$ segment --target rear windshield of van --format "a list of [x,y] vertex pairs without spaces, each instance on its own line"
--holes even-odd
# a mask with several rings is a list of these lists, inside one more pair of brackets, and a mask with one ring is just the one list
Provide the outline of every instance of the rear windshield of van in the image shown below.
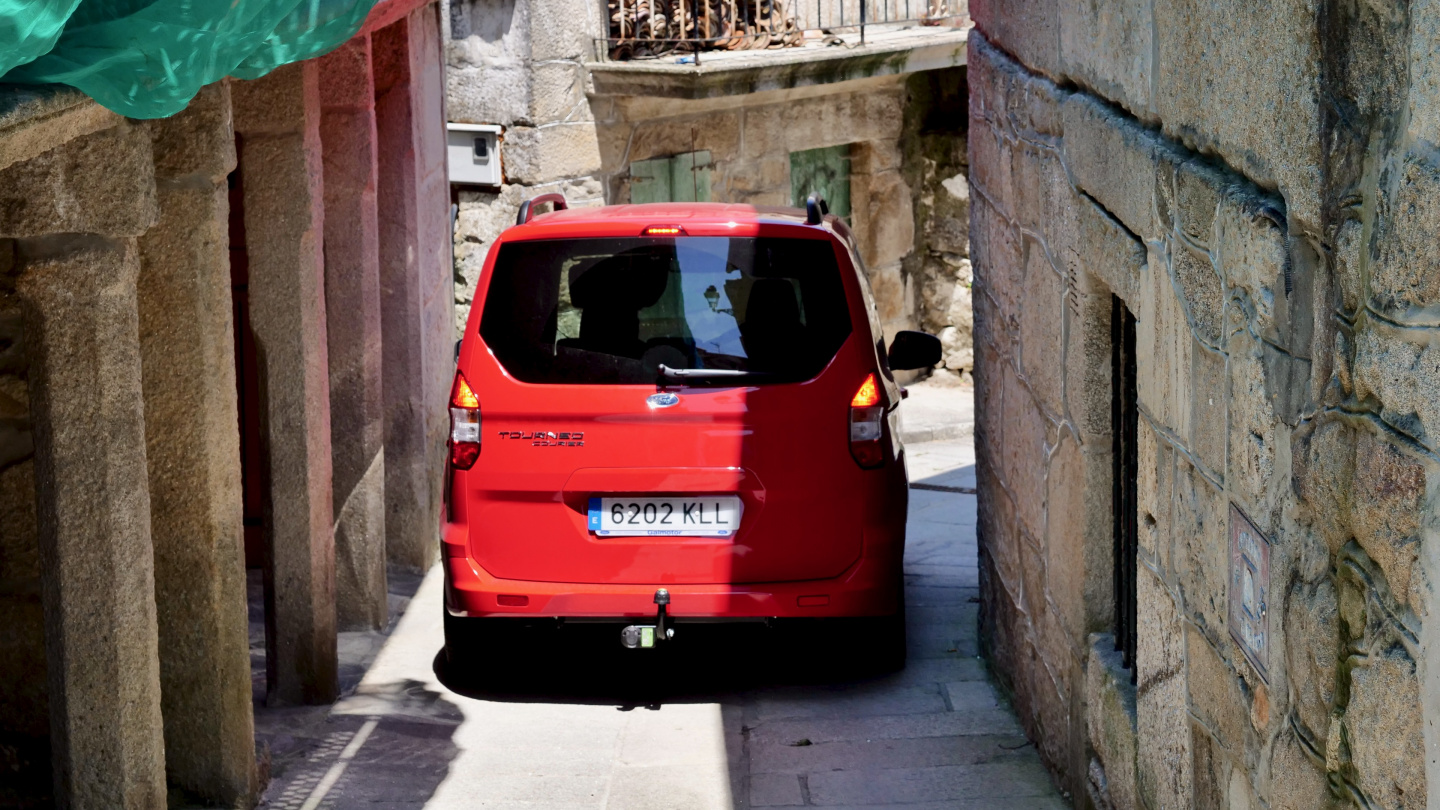
[[815,377],[834,356],[852,329],[833,245],[825,240],[681,236],[676,238],[608,238],[523,241],[505,244],[498,255],[480,324],[481,334],[507,372],[528,383],[603,384],[653,384],[661,379],[662,369],[750,371],[744,378],[696,373],[686,376],[686,384],[715,385],[797,381]]

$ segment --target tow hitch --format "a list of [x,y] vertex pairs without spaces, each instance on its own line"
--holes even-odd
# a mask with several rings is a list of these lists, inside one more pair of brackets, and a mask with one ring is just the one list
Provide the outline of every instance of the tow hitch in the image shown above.
[[661,588],[654,593],[654,604],[658,605],[655,625],[631,625],[622,629],[621,636],[622,645],[628,649],[647,649],[655,647],[657,643],[670,640],[674,637],[675,629],[666,627],[667,607],[670,602],[670,595],[667,589]]

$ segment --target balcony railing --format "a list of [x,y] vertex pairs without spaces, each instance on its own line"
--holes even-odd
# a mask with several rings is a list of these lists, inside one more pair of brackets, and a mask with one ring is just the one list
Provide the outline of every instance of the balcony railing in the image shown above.
[[609,36],[597,43],[601,58],[618,61],[673,56],[699,63],[702,52],[770,49],[798,47],[809,41],[838,46],[852,46],[865,41],[866,26],[901,23],[938,26],[949,25],[967,16],[968,0],[608,0]]

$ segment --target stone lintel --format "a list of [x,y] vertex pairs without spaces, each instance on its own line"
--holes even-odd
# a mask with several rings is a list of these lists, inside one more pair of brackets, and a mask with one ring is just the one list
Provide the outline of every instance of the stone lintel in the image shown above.
[[30,404],[34,425],[37,503],[56,795],[58,806],[74,808],[155,808],[166,803],[155,598],[136,298],[138,252],[134,240],[67,234],[22,240],[18,243],[19,293],[26,327]]
[[328,364],[322,247],[324,223],[318,63],[313,60],[282,67],[260,79],[233,84],[235,127],[239,137],[252,325],[259,355],[262,438],[269,471],[267,605],[267,700],[273,704],[329,703],[337,693],[334,550]]
[[225,176],[236,164],[228,86],[218,83],[203,89],[182,113],[153,122],[160,220],[139,242],[141,263],[138,281],[139,323],[155,567],[155,591],[159,612],[160,663],[167,769],[171,784],[190,797],[225,806],[247,805],[255,800],[256,780],[241,506],[240,460],[228,238],[229,203]]

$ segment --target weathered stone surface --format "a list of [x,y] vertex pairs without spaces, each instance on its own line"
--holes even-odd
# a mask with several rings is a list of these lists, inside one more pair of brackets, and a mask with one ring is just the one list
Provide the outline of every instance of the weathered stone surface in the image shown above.
[[1194,158],[1182,163],[1175,174],[1175,199],[1173,207],[1176,229],[1203,248],[1210,247],[1214,222],[1221,195],[1228,181],[1224,175],[1202,159]]
[[1330,732],[1330,722],[1335,696],[1336,659],[1340,645],[1337,595],[1333,582],[1327,578],[1312,584],[1295,582],[1285,599],[1283,622],[1287,675],[1295,695],[1295,706],[1298,718],[1322,749]]
[[1044,467],[1034,461],[1046,457],[1049,426],[1030,389],[1012,372],[1004,371],[1004,394],[1006,407],[1003,418],[1004,440],[999,447],[1004,478],[1016,500],[1017,515],[1029,531],[1036,534],[1044,529]]
[[1129,683],[1129,673],[1122,668],[1121,654],[1114,649],[1114,637],[1108,634],[1092,635],[1086,671],[1086,701],[1089,741],[1104,767],[1108,800],[1113,810],[1139,810],[1136,780],[1137,738],[1135,687]]
[[[341,630],[381,629],[388,617],[383,478],[384,433],[378,212],[377,208],[378,156],[370,38],[362,35],[320,59],[320,79],[324,98],[320,123],[323,164],[326,333],[329,381],[332,463],[332,501],[335,514],[337,625]],[[382,471],[379,481],[370,480],[376,470]]]
[[1231,186],[1228,193],[1220,197],[1213,227],[1215,263],[1220,269],[1228,286],[1245,288],[1259,320],[1258,328],[1262,331],[1275,320],[1274,303],[1276,295],[1284,295],[1283,274],[1287,252],[1285,225],[1280,201]]
[[1440,373],[1440,349],[1426,343],[1415,342],[1413,334],[1371,321],[1370,326],[1355,337],[1354,382],[1356,397],[1372,396],[1379,400],[1381,418],[1392,426],[1427,445],[1433,445],[1440,436]]
[[1354,313],[1362,303],[1364,294],[1363,241],[1363,224],[1357,219],[1350,218],[1345,220],[1337,230],[1334,249],[1334,266],[1335,280],[1340,293],[1340,305],[1346,313]]
[[1020,317],[1020,355],[1021,369],[1038,401],[1049,414],[1059,415],[1062,410],[1063,365],[1058,362],[1063,350],[1061,341],[1066,312],[1064,282],[1060,274],[1047,262],[1039,244],[1027,240],[1027,268]]
[[[1113,292],[1133,308],[1137,306],[1147,259],[1144,246],[1111,215],[1087,197],[1081,197],[1075,201],[1077,234],[1077,247],[1083,247],[1083,253],[1075,257],[1081,267],[1093,274]],[[1073,254],[1061,253],[1068,257]]]
[[1309,514],[1311,525],[1322,535],[1333,555],[1351,536],[1349,522],[1352,500],[1355,496],[1354,477],[1356,431],[1347,423],[1338,419],[1320,422],[1311,430],[1299,430],[1292,442],[1292,463],[1295,490]]
[[1211,471],[1224,471],[1228,437],[1227,392],[1228,380],[1225,355],[1207,348],[1196,342],[1191,350],[1191,408],[1189,447],[1203,465]]
[[1208,255],[1198,253],[1178,243],[1172,250],[1172,271],[1177,294],[1181,295],[1185,312],[1197,338],[1212,346],[1219,346],[1221,342],[1223,315],[1223,293],[1221,280]]
[[1061,22],[1056,0],[973,0],[969,6],[969,11],[978,28],[993,40],[994,44],[1015,55],[1026,66],[1054,77],[1061,76],[1060,43]]
[[17,289],[25,314],[31,407],[35,428],[35,471],[56,794],[60,804],[78,808],[153,808],[166,803],[157,624],[136,292],[139,257],[134,241],[65,235],[20,241],[18,255],[22,272]]
[[1001,598],[1014,607],[1021,593],[1021,576],[1019,558],[1019,537],[1015,516],[1014,504],[1010,497],[992,476],[987,476],[978,488],[987,493],[986,497],[979,498],[978,526],[980,530],[980,551],[989,560],[999,581],[995,584],[1003,591]]
[[861,178],[852,176],[852,198],[854,206],[863,208],[867,215],[862,218],[857,214],[855,235],[860,246],[863,258],[868,266],[877,267],[901,261],[913,250],[915,242],[914,219],[910,189],[899,171],[888,171],[882,173],[865,176],[863,184],[857,182]]
[[181,114],[151,124],[156,154],[166,156],[156,164],[160,222],[139,240],[141,265],[137,290],[156,598],[158,606],[161,692],[170,785],[199,800],[228,805],[250,803],[257,792],[242,527],[237,401],[234,396],[216,394],[236,389],[229,253],[229,209],[226,177],[236,163],[228,86],[216,83],[202,91]]
[[1153,69],[1153,24],[1151,3],[1132,0],[1118,3],[1081,0],[1057,3],[1060,22],[1060,48],[1065,72],[1142,119],[1153,118],[1151,92]]
[[1174,464],[1174,451],[1169,442],[1163,439],[1146,419],[1140,419],[1137,429],[1138,448],[1137,457],[1137,510],[1138,542],[1140,553],[1150,558],[1162,572],[1173,570],[1171,563],[1171,542],[1172,483]]
[[8,84],[0,100],[0,169],[37,157],[72,139],[114,127],[123,121],[121,116],[105,108],[75,88],[57,84],[39,85]]
[[1409,30],[1396,25],[1399,31],[1408,34],[1408,59],[1394,59],[1407,67],[1409,84],[1407,129],[1409,136],[1419,141],[1440,145],[1440,68],[1432,58],[1435,43],[1440,34],[1440,8],[1431,0],[1422,0],[1409,8]]
[[36,157],[0,170],[0,238],[36,237],[51,233],[94,233],[114,237],[137,237],[154,224],[158,215],[155,194],[150,135],[145,124],[123,122],[114,127],[78,137]]
[[579,62],[565,61],[532,64],[530,70],[530,120],[537,124],[543,124],[584,120],[591,116],[585,97],[585,74],[583,66]]
[[[1088,560],[1087,545],[1085,492],[1087,483],[1085,460],[1080,447],[1070,434],[1061,434],[1060,442],[1052,454],[1046,480],[1047,490],[1046,501],[1047,515],[1043,563],[1046,571],[1056,573],[1047,579],[1048,595],[1056,610],[1056,618],[1069,638],[1069,649],[1082,649],[1086,641],[1086,571],[1103,561]],[[1063,577],[1057,572],[1070,572]]]
[[1402,648],[1398,646],[1372,654],[1364,663],[1351,669],[1350,695],[1343,722],[1359,787],[1379,806],[1408,810],[1426,808],[1426,782],[1423,725],[1423,713],[1415,709],[1421,705],[1421,692],[1415,663]]
[[1355,449],[1355,480],[1363,483],[1354,490],[1351,527],[1357,541],[1382,570],[1396,599],[1405,602],[1418,611],[1423,611],[1424,587],[1417,578],[1419,572],[1416,568],[1421,545],[1422,517],[1425,513],[1427,465],[1372,431],[1358,431]]
[[1136,583],[1137,587],[1138,623],[1136,662],[1136,689],[1143,694],[1174,677],[1183,675],[1185,650],[1181,618],[1173,598],[1161,580],[1149,568],[1142,567],[1137,570]]
[[425,570],[437,559],[444,444],[449,425],[445,408],[454,365],[452,238],[449,222],[449,189],[446,173],[438,34],[431,7],[420,7],[401,22],[379,32],[374,37],[378,155],[382,362],[385,414],[385,446],[386,550],[390,562],[412,569]]
[[[996,317],[990,322],[995,328],[990,330],[997,338],[1004,336],[1008,348],[1008,335],[1018,327],[1026,258],[1022,252],[1022,244],[1018,233],[998,211],[981,198],[972,204],[972,253],[975,257],[975,288],[992,297],[996,305]],[[1035,243],[1031,242],[1025,246],[1029,250]],[[1043,255],[1037,259],[1044,262]]]
[[318,64],[305,62],[280,68],[261,79],[233,85],[235,128],[242,135],[241,162],[252,326],[261,358],[260,400],[269,462],[270,502],[268,534],[273,587],[267,589],[267,701],[281,704],[324,703],[333,700],[337,691],[332,470],[323,256],[323,168],[319,126],[321,113]]
[[530,87],[525,64],[517,60],[496,60],[481,67],[457,65],[457,53],[465,52],[468,42],[451,42],[449,69],[446,74],[446,98],[450,116],[457,122],[472,123],[499,123],[505,125],[528,122],[530,111]]
[[1012,145],[992,122],[982,118],[973,118],[969,139],[970,149],[969,159],[973,168],[970,177],[971,184],[978,188],[980,197],[999,210],[1000,214],[1007,219],[1013,216],[1015,201],[1012,172],[1013,168]]
[[1141,683],[1137,686],[1137,792],[1146,807],[1180,810],[1189,807],[1192,781],[1189,719],[1186,711],[1185,676],[1181,667],[1183,646],[1180,618],[1172,600],[1146,570],[1141,569],[1137,579],[1140,623],[1139,639],[1144,646],[1136,651]]
[[1275,745],[1270,769],[1271,775],[1270,806],[1275,810],[1332,810],[1339,806],[1329,788],[1322,762],[1318,764],[1308,755],[1304,744],[1300,742],[1292,730],[1283,731]]
[[506,181],[530,185],[596,173],[602,166],[594,122],[578,122],[535,127],[514,127],[508,130],[501,151]]
[[1250,707],[1238,675],[1217,649],[1200,633],[1187,628],[1186,639],[1186,676],[1190,709],[1232,757],[1243,751]]
[[1230,413],[1228,470],[1226,476],[1232,499],[1239,503],[1263,531],[1268,531],[1270,505],[1281,490],[1275,479],[1276,465],[1289,460],[1279,457],[1278,419],[1274,415],[1270,390],[1266,383],[1259,341],[1244,337],[1229,340]]
[[1226,636],[1228,565],[1227,512],[1224,494],[1191,465],[1176,458],[1174,531],[1176,535],[1175,564],[1187,614],[1210,637],[1217,640]]
[[1077,93],[1068,97],[1063,107],[1065,137],[1063,143],[1064,164],[1077,187],[1088,194],[1129,230],[1143,238],[1153,238],[1159,233],[1155,213],[1155,180],[1158,169],[1157,148],[1154,137],[1134,123],[1089,94]]
[[1376,239],[1378,254],[1370,275],[1370,304],[1391,318],[1406,318],[1415,310],[1425,310],[1440,304],[1440,261],[1428,247],[1433,234],[1440,231],[1440,170],[1430,160],[1416,155],[1407,156],[1388,216],[1379,221],[1380,232]]
[[1316,0],[1292,0],[1259,6],[1235,0],[1163,0],[1154,6],[1157,55],[1155,101],[1165,134],[1201,151],[1213,151],[1262,185],[1278,185],[1288,202],[1292,214],[1307,223],[1320,223],[1321,154],[1319,9]]

